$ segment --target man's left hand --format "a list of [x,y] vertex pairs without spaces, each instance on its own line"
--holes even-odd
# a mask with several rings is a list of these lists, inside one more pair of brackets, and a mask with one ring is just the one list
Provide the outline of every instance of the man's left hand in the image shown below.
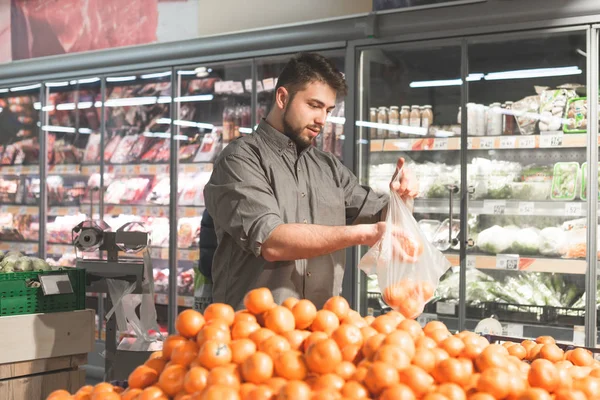
[[[405,167],[405,162],[404,158],[398,158],[396,170],[390,182],[390,189],[400,195],[404,202],[411,201],[419,194],[419,186],[411,170]],[[398,174],[400,174],[400,180],[396,181]]]

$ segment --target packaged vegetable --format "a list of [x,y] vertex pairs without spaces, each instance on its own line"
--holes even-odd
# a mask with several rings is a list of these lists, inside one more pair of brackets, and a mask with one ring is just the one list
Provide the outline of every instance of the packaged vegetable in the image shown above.
[[565,254],[566,248],[566,233],[563,229],[555,227],[550,227],[543,229],[540,233],[540,246],[539,250],[542,255],[549,256],[561,256]]
[[519,254],[526,255],[533,255],[538,254],[541,246],[541,240],[540,231],[536,228],[524,228],[526,229],[521,229],[513,236],[514,238],[511,248],[514,252]]
[[492,254],[501,254],[510,249],[513,243],[514,231],[496,225],[479,233],[477,240],[477,246],[481,251]]
[[583,97],[569,99],[567,106],[565,117],[566,120],[563,126],[564,133],[586,133],[588,124],[588,111],[587,98]]
[[[386,228],[382,238],[364,255],[359,264],[360,269],[368,274],[377,274],[378,283],[383,295],[383,299],[389,306],[403,314],[407,318],[415,318],[421,314],[427,301],[432,298],[441,276],[450,268],[450,263],[441,252],[428,242],[409,209],[396,192],[391,191],[386,220]],[[399,173],[397,178],[399,182]]]
[[553,200],[574,200],[576,196],[579,173],[580,168],[578,162],[559,162],[555,164],[553,176],[551,198]]
[[577,96],[574,90],[560,89],[548,90],[543,90],[540,96],[540,113],[541,117],[539,123],[539,128],[540,132],[549,131],[560,131],[562,127],[564,111],[568,100]]
[[[584,162],[581,167],[581,184],[580,199],[583,200],[587,200],[587,162]],[[600,201],[600,180],[599,178],[598,185],[598,198]],[[599,168],[598,175],[600,178],[600,170]],[[600,167],[600,162],[599,165]]]
[[540,96],[530,96],[514,103],[512,107],[521,135],[530,135],[535,134],[539,117],[540,100]]

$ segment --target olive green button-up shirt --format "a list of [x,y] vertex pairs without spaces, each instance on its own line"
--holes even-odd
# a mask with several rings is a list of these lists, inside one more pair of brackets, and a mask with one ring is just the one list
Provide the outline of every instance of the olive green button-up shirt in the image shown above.
[[378,196],[369,188],[359,185],[357,178],[332,154],[310,147],[298,153],[294,142],[262,120],[255,133],[236,140],[223,149],[215,163],[211,178],[204,190],[205,204],[214,221],[218,244],[212,265],[213,301],[227,303],[238,309],[243,308],[243,297],[249,290],[259,287],[268,287],[273,293],[276,302],[280,303],[288,297],[307,298],[320,308],[329,297],[340,294],[345,264],[345,249],[318,258],[307,254],[305,259],[292,261],[270,262],[261,257],[261,246],[279,224],[300,223],[334,226],[362,223],[374,223],[380,219],[382,209],[387,205],[387,197]]

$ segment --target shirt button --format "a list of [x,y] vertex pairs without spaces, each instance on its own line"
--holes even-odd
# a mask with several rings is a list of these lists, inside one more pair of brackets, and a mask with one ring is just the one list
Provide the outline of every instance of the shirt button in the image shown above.
[[293,147],[293,142],[291,141],[288,142],[288,147]]
[[311,275],[311,272],[307,272],[306,276],[307,275],[309,277],[311,277],[312,273]]
[[305,197],[306,195],[303,191],[301,194],[302,197]]

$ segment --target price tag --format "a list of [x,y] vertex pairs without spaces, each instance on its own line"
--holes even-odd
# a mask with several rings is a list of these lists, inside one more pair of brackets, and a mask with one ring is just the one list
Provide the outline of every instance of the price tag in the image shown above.
[[520,259],[519,255],[513,254],[498,254],[496,257],[496,268],[500,269],[511,270],[519,270],[519,259]]
[[215,93],[220,94],[225,93],[225,92],[227,88],[227,82],[225,81],[216,81],[214,87],[214,91]]
[[540,136],[540,147],[553,148],[558,147],[562,147],[563,143],[563,135],[544,135]]
[[494,145],[494,138],[481,138],[480,141],[480,149],[493,149]]
[[417,318],[417,322],[423,327],[429,322],[435,320],[437,320],[437,314],[423,313]]
[[143,174],[150,174],[150,166],[146,164],[140,166],[140,173]]
[[190,296],[184,296],[183,299],[183,303],[185,307],[193,307],[194,305],[194,297]]
[[577,346],[584,346],[585,344],[585,327],[583,326],[574,326],[573,331],[573,344]]
[[535,148],[535,136],[524,136],[519,138],[519,148]]
[[134,175],[135,173],[135,166],[133,165],[126,165],[124,168],[126,174],[130,175]]
[[448,139],[435,139],[434,141],[433,150],[448,150]]
[[484,209],[488,213],[495,215],[503,215],[505,214],[506,206],[506,201],[500,200],[495,200],[491,201],[489,200],[485,200],[484,203]]
[[468,137],[467,140],[467,148],[469,149],[473,149],[473,139],[472,137]]
[[8,213],[8,207],[6,206],[0,206],[0,212],[3,213]]
[[252,92],[252,79],[246,79],[244,82],[244,84],[246,91],[251,92]]
[[451,303],[443,302],[437,302],[436,305],[436,314],[454,315],[456,311],[456,305]]
[[19,207],[19,214],[22,215],[28,215],[29,213],[29,207],[24,206],[20,206],[22,207]]
[[501,137],[500,142],[500,148],[503,149],[511,149],[515,148],[516,141],[516,137],[512,136],[504,136],[506,137]]
[[534,213],[535,207],[535,203],[533,202],[520,202],[519,205],[519,215],[533,215]]
[[565,206],[565,215],[568,216],[578,216],[582,215],[582,203],[566,203]]
[[264,91],[263,83],[261,81],[257,81],[257,92],[259,93]]
[[13,166],[14,172],[16,175],[20,175],[22,171],[22,167],[20,166],[15,166],[14,168]]
[[237,82],[232,82],[232,92],[238,94],[243,94],[244,92],[244,88],[242,82],[236,81]]
[[121,212],[122,214],[126,214],[130,215],[134,214],[133,212],[133,208],[130,206],[122,206],[121,208]]
[[168,296],[164,294],[156,294],[156,303],[166,305],[168,304]]
[[44,295],[49,296],[47,295],[68,294],[73,293],[73,290],[68,274],[53,274],[49,275],[39,275],[40,282]]
[[476,268],[476,256],[469,256],[469,254],[466,258],[466,267],[469,268]]
[[263,80],[263,86],[265,91],[270,91],[274,89],[275,88],[274,79],[272,78],[268,78]]
[[522,338],[524,334],[524,330],[523,325],[517,324],[502,324],[503,336]]
[[51,207],[48,212],[49,215],[51,216],[55,216],[59,215],[59,209],[56,207]]

